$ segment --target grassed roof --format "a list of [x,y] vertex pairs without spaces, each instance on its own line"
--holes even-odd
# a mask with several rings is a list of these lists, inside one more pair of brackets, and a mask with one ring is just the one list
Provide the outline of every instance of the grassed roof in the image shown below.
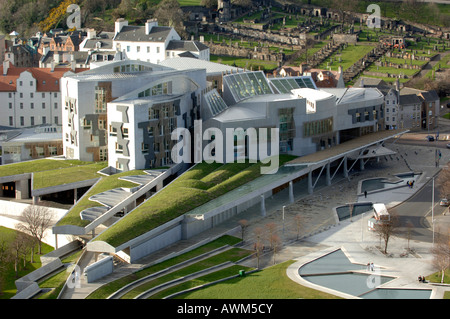
[[45,159],[39,159],[30,161],[16,163],[3,165],[0,166],[0,177],[7,176],[29,173],[48,171],[57,169],[66,168],[85,165],[92,164],[92,162],[85,162],[77,160],[67,160]]

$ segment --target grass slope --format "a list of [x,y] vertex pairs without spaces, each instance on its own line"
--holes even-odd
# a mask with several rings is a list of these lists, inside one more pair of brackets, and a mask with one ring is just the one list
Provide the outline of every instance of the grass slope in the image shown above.
[[[141,235],[185,213],[246,183],[251,181],[260,176],[261,163],[232,163],[226,164],[216,163],[208,164],[203,162],[198,164],[189,171],[185,173],[172,183],[167,186],[128,214],[113,226],[101,233],[95,240],[104,241],[115,247]],[[294,158],[291,156],[280,155],[280,166],[287,161]]]
[[286,273],[287,267],[295,261],[288,261],[245,276],[235,278],[210,286],[206,288],[183,294],[178,296],[177,299],[297,299],[301,298],[306,299],[335,299],[339,297],[302,286],[289,279]]

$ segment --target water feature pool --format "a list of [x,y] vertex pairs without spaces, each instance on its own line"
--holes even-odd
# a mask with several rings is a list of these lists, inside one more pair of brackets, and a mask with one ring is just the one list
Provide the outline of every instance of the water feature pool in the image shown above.
[[403,173],[397,174],[389,178],[384,177],[376,178],[372,178],[361,181],[359,189],[359,193],[363,193],[365,191],[369,192],[374,191],[407,185],[407,182],[415,181],[420,174],[417,174],[412,172]]
[[[372,211],[373,208],[372,203],[354,203],[353,205],[352,216],[356,216],[360,214]],[[349,205],[342,205],[344,206],[337,207],[336,210],[337,215],[340,221],[345,219],[350,218],[350,212]]]
[[371,272],[367,272],[367,265],[356,264],[352,263],[341,249],[338,249],[301,266],[298,270],[299,275],[304,279],[315,284],[351,295],[365,299],[429,299],[431,295],[431,289],[402,289],[380,288],[378,287],[394,279],[393,277],[385,276],[381,275],[379,271]]

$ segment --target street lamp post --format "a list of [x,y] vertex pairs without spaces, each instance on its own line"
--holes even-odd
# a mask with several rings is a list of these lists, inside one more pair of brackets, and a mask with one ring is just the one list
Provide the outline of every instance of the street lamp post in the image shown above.
[[434,244],[434,235],[435,237],[434,231],[434,227],[435,223],[434,218],[434,183],[435,185],[434,181],[435,179],[433,175],[432,184],[432,201],[431,205],[432,205],[431,209],[432,215],[432,228],[433,246]]

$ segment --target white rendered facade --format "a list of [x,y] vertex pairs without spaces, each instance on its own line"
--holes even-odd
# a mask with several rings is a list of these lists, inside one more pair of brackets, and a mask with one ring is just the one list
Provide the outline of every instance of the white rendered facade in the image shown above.
[[[64,155],[68,158],[78,159],[88,161],[108,161],[112,167],[116,167],[120,170],[127,170],[128,164],[120,166],[116,162],[130,161],[130,156],[124,159],[125,154],[134,154],[134,148],[122,148],[122,153],[116,153],[116,142],[123,143],[126,134],[128,142],[133,141],[141,154],[142,142],[134,141],[144,134],[133,125],[142,121],[148,121],[148,109],[141,115],[138,101],[142,99],[159,99],[163,96],[182,95],[182,110],[180,122],[188,123],[191,117],[191,109],[193,102],[189,103],[184,101],[200,100],[196,97],[206,86],[205,70],[178,71],[173,69],[141,61],[124,60],[107,64],[85,72],[83,74],[64,77],[61,84],[64,89],[62,98],[65,105],[63,109],[63,137]],[[142,168],[142,162],[132,160],[133,167]],[[116,107],[120,101],[122,107]],[[172,98],[161,98],[168,100]]]
[[188,72],[176,71],[155,75],[153,80],[126,95],[119,98],[112,102],[108,103],[108,162],[110,166],[122,171],[152,167],[159,167],[173,164],[171,150],[177,141],[173,140],[171,134],[177,128],[191,128],[195,119],[199,117],[200,99],[201,92],[206,86],[206,74],[204,69],[194,70]]
[[[0,85],[0,126],[6,126],[18,128],[33,126],[44,124],[52,124],[61,125],[62,121],[61,114],[62,112],[60,87],[59,83],[60,79],[57,74],[51,74],[50,69],[45,69],[37,70],[35,74],[32,68],[21,68],[9,67],[6,74],[3,78],[5,86]],[[69,70],[64,71],[60,70],[56,72],[61,76]]]
[[134,60],[139,60],[157,64],[166,59],[177,57],[187,52],[199,59],[209,61],[209,48],[201,43],[194,41],[183,41],[174,28],[165,26],[158,26],[157,20],[148,20],[144,26],[129,26],[127,20],[120,19],[115,22],[115,36],[113,40],[113,50],[122,52],[127,59]]

